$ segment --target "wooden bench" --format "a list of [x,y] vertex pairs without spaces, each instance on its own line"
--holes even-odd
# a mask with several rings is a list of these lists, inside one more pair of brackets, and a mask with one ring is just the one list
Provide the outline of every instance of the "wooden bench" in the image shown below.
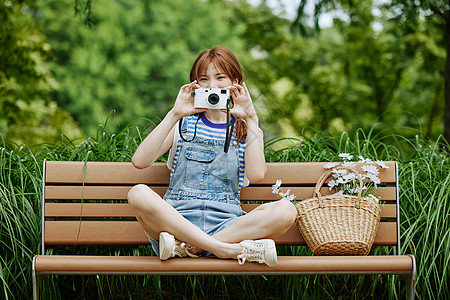
[[[215,258],[176,258],[164,261],[155,256],[112,256],[74,255],[59,253],[73,245],[149,245],[149,240],[135,218],[127,203],[127,193],[133,185],[144,182],[162,196],[168,185],[169,171],[164,163],[156,163],[149,168],[142,170],[135,169],[131,163],[89,162],[65,162],[45,161],[44,166],[44,179],[42,217],[42,254],[34,256],[32,268],[34,300],[39,298],[40,278],[44,275],[58,274],[63,275],[109,275],[155,274],[160,275],[252,275],[263,274],[268,275],[323,274],[396,274],[406,276],[408,299],[414,299],[415,271],[415,260],[413,255],[400,255],[400,245],[398,167],[396,162],[386,162],[389,168],[380,170],[380,177],[384,186],[381,190],[382,210],[382,217],[373,247],[390,246],[396,247],[395,255],[371,255],[358,257],[332,256],[278,256],[278,264],[274,267],[269,267],[263,264],[251,263],[240,265],[235,260],[223,260]],[[310,198],[316,182],[324,170],[324,163],[268,163],[268,172],[263,182],[242,189],[241,196],[242,206],[245,211],[251,211],[258,204],[248,204],[247,201],[274,201],[281,197],[272,194],[271,186],[278,178],[283,181],[283,189],[289,189],[300,199]],[[307,245],[294,225],[288,232],[276,240],[277,245]],[[56,248],[52,255],[48,255],[48,247]]]

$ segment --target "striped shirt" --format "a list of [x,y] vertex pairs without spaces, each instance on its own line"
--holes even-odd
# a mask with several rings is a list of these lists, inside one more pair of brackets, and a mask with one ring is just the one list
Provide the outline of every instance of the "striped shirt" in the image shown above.
[[[226,123],[221,123],[219,124],[210,122],[203,113],[201,118],[197,121],[198,117],[194,115],[189,116],[183,119],[181,131],[182,134],[185,139],[189,140],[193,138],[196,126],[196,137],[204,139],[210,139],[225,140],[226,136]],[[246,145],[246,142],[238,142],[236,138],[236,132],[234,129],[230,142],[234,144],[239,143],[238,151],[239,159],[239,189],[243,187],[245,174],[244,153]],[[170,176],[172,177],[174,170],[174,166],[176,165],[178,158],[182,140],[178,134],[178,124],[176,130],[176,135],[177,140],[175,153],[172,166],[168,166],[171,170]],[[236,119],[234,116],[234,120],[230,121],[230,125]],[[246,178],[245,182],[248,186],[248,181]]]

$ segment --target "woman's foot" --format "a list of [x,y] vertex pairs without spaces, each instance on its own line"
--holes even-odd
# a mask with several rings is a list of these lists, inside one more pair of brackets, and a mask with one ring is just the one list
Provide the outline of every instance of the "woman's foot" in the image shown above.
[[252,262],[264,263],[271,267],[277,265],[277,256],[276,247],[274,241],[270,239],[262,239],[260,240],[245,240],[239,243],[243,248],[241,253],[237,257],[239,264],[243,264],[247,261]]
[[177,256],[180,257],[184,257],[188,256],[193,257],[199,257],[193,254],[188,251],[186,244],[175,239],[174,236],[167,232],[161,232],[159,238],[159,251],[161,260],[166,260]]

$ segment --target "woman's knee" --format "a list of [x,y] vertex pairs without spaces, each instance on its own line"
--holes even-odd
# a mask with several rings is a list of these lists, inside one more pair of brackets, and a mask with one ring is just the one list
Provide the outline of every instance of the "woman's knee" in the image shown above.
[[132,206],[134,210],[138,209],[142,209],[149,208],[150,205],[151,207],[152,199],[155,197],[156,193],[147,186],[143,184],[139,184],[131,188],[127,195],[128,203]]
[[274,204],[273,210],[273,214],[276,219],[276,222],[279,222],[280,225],[284,223],[285,226],[290,225],[295,221],[297,215],[297,211],[294,205],[290,201],[284,200],[280,200],[272,204]]
[[297,213],[295,206],[289,201],[285,200],[280,200],[275,202],[264,204],[257,208],[262,211],[264,215],[265,225],[268,228],[274,229],[275,226],[277,230],[281,230],[288,229],[292,225],[295,220]]

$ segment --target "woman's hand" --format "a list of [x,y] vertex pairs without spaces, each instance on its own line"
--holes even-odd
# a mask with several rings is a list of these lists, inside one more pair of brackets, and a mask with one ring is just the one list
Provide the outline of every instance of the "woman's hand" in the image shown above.
[[200,87],[195,80],[189,84],[183,85],[180,89],[175,102],[173,109],[174,114],[180,118],[197,113],[203,112],[208,109],[198,109],[194,108],[194,90]]
[[[236,84],[232,86],[228,87],[229,91],[234,103],[233,107],[230,111],[230,113],[246,121],[257,117],[248,89],[244,82],[242,85]],[[222,110],[225,112],[227,110]]]
[[261,181],[265,176],[267,169],[264,153],[264,144],[263,133],[259,127],[259,122],[248,89],[244,83],[241,85],[235,84],[229,88],[232,99],[233,97],[234,105],[230,112],[234,115],[244,120],[245,120],[247,129],[247,143],[244,156],[246,169],[245,169],[247,177],[251,183],[255,183]]

